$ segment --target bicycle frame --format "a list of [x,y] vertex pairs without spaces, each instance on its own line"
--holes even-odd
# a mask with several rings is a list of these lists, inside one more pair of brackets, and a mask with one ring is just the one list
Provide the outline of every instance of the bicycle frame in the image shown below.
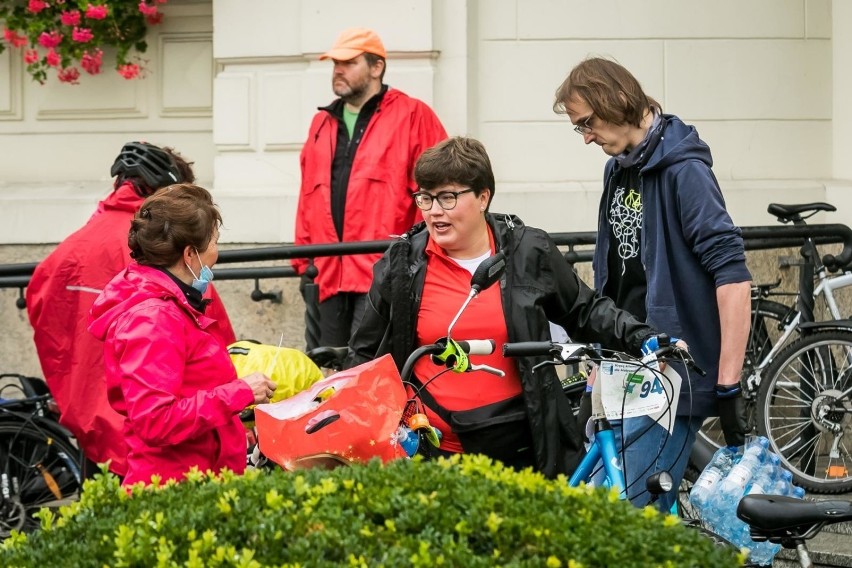
[[[747,391],[756,392],[759,387],[763,370],[772,362],[777,354],[786,344],[791,335],[798,330],[803,322],[813,322],[814,318],[813,312],[814,300],[822,296],[834,321],[843,319],[833,291],[852,285],[852,272],[846,272],[837,276],[829,276],[826,268],[820,259],[816,245],[812,238],[807,238],[802,248],[801,253],[805,261],[800,267],[799,290],[797,294],[797,309],[794,316],[784,327],[782,333],[762,360],[753,368],[752,372],[746,379]],[[814,288],[813,277],[815,271],[818,283]],[[805,225],[804,220],[795,222],[798,225]],[[810,297],[810,301],[802,301],[805,296]]]
[[595,419],[595,436],[591,446],[572,475],[569,480],[569,486],[576,487],[582,482],[590,482],[600,460],[603,464],[605,473],[610,486],[619,489],[619,499],[623,500],[627,499],[626,490],[626,484],[620,458],[619,458],[612,427],[606,418]]

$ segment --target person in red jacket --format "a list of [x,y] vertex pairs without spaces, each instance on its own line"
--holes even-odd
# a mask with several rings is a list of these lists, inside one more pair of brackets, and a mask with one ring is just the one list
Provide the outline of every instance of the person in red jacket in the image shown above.
[[202,298],[213,277],[212,268],[218,257],[217,241],[222,218],[207,190],[191,184],[175,184],[162,189],[144,201],[132,222],[127,242],[134,260],[107,284],[89,311],[89,330],[103,345],[107,398],[113,409],[125,419],[123,433],[129,449],[124,485],[158,482],[181,479],[193,466],[202,471],[228,469],[241,474],[246,467],[246,434],[238,414],[249,405],[269,402],[277,385],[257,371],[239,380],[225,343],[215,333],[215,321],[206,312],[211,300]]
[[[107,283],[131,261],[127,241],[131,220],[146,196],[165,186],[178,182],[193,182],[194,176],[190,163],[169,148],[162,148],[142,142],[129,142],[122,148],[111,169],[111,175],[115,176],[114,191],[99,203],[95,212],[84,226],[68,237],[36,267],[26,290],[26,305],[44,378],[61,412],[61,423],[75,435],[87,459],[86,474],[97,472],[94,463],[110,462],[109,470],[121,477],[126,473],[127,448],[122,433],[124,419],[108,405],[104,380],[102,344],[86,331],[86,317],[95,299]],[[235,336],[222,301],[211,286],[206,296],[212,300],[207,313],[216,321],[215,332],[225,344],[233,343]]]
[[[386,67],[386,51],[380,38],[373,30],[352,27],[342,32],[331,49],[319,57],[333,60],[332,89],[338,98],[315,114],[300,157],[302,177],[295,232],[295,243],[303,245],[352,241],[384,240],[405,232],[420,217],[411,196],[417,189],[413,174],[416,160],[424,150],[447,138],[447,133],[435,114],[426,104],[384,84],[383,79]],[[345,346],[360,320],[372,278],[372,267],[381,254],[315,258],[318,274],[320,321],[319,346]],[[299,273],[304,273],[309,261],[300,258],[292,263]],[[308,348],[314,346],[307,330]]]

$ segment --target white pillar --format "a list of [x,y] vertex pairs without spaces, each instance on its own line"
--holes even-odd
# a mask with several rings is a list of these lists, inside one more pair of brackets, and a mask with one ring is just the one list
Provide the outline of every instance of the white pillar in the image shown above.
[[832,5],[832,70],[833,84],[832,93],[833,175],[833,179],[826,184],[826,200],[838,208],[838,212],[830,217],[831,221],[852,224],[852,104],[852,75],[850,71],[852,67],[852,3],[845,0],[833,0]]

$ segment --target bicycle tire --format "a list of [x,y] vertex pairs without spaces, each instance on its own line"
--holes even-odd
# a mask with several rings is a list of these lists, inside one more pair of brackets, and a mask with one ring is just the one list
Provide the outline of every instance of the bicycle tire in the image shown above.
[[[758,298],[751,301],[751,324],[743,368],[743,378],[751,375],[753,370],[765,357],[772,348],[783,327],[795,312],[791,307],[775,301]],[[702,454],[713,455],[717,449],[724,445],[724,438],[718,417],[711,417],[706,419],[696,437],[696,444],[701,444],[708,450]],[[756,430],[755,397],[746,396],[746,416],[749,433]],[[696,464],[702,470],[705,464]]]
[[29,533],[40,526],[40,522],[32,515],[42,507],[55,508],[79,497],[82,483],[81,472],[82,455],[72,443],[44,425],[33,421],[1,420],[0,425],[0,484],[4,498],[0,504],[0,542],[8,537],[13,529]]
[[829,494],[852,491],[852,445],[842,443],[852,437],[852,404],[847,397],[838,401],[836,395],[852,386],[852,331],[833,330],[817,332],[801,337],[783,349],[768,368],[761,385],[757,407],[759,433],[768,438],[771,450],[778,454],[784,467],[790,470],[796,484],[812,492]]

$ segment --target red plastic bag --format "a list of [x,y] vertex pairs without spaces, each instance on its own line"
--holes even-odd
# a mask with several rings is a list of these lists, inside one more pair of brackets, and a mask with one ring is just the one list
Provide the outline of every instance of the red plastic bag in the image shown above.
[[397,442],[396,434],[407,398],[400,376],[389,354],[380,358],[332,375],[315,383],[307,389],[287,399],[275,403],[258,405],[254,410],[260,450],[265,456],[285,469],[293,470],[325,459],[342,463],[368,460],[376,456],[386,461],[406,456]]

